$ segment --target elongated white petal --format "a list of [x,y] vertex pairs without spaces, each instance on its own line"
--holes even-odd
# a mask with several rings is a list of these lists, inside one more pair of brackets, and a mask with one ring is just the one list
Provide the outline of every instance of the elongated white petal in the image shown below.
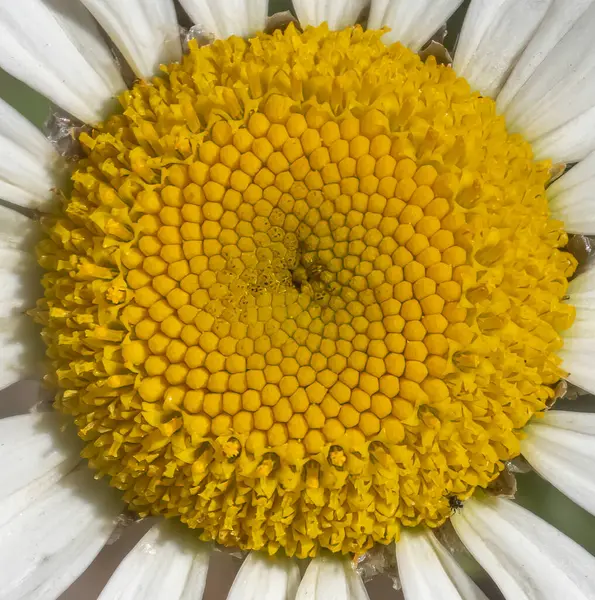
[[311,562],[306,571],[298,589],[296,600],[370,600],[367,592],[360,577],[347,559],[337,558],[317,557]]
[[326,22],[331,30],[339,30],[354,24],[370,0],[292,0],[296,14],[302,28],[309,26],[317,26]]
[[223,39],[235,35],[242,37],[249,37],[265,28],[268,11],[268,0],[224,0],[179,0],[183,7],[195,24],[201,27],[208,33],[214,34],[216,38]]
[[115,106],[115,96],[126,87],[109,50],[103,41],[95,21],[88,11],[80,4],[71,0],[54,0],[47,2],[40,0],[19,0],[15,2],[0,2],[0,66],[78,118],[88,123],[95,123],[102,120]]
[[493,497],[480,500],[472,499],[466,502],[464,508],[450,519],[457,533],[467,548],[496,583],[507,600],[558,600],[565,597],[574,600],[592,600],[595,596],[595,559],[580,546],[550,525],[527,510],[506,499]]
[[104,483],[97,482],[86,469],[76,468],[48,489],[37,499],[32,498],[25,509],[0,528],[0,599],[5,600],[19,598],[30,600],[54,600],[84,571],[104,545],[115,527],[117,517],[122,507],[114,492]]
[[125,558],[114,573],[99,597],[99,600],[162,600],[201,600],[206,582],[210,552],[208,546],[200,543],[197,538],[177,524],[164,521],[150,529]]
[[38,328],[29,316],[18,313],[9,317],[0,317],[0,390],[13,384],[20,380],[39,376],[41,372],[41,362],[43,354],[43,345]]
[[62,416],[56,412],[21,415],[0,420],[0,469],[3,484],[0,502],[0,527],[8,522],[16,515],[26,509],[28,505],[46,493],[48,489],[70,472],[80,461],[80,445],[74,432],[61,432]]
[[427,600],[431,599],[450,600],[487,600],[486,596],[481,591],[430,531],[408,531],[402,530],[400,539],[395,545],[398,566],[405,600]]
[[566,0],[553,0],[551,5],[538,29],[522,54],[497,98],[498,107],[501,112],[505,111],[516,94],[528,80],[537,68],[594,1],[595,0],[574,0],[570,2]]
[[43,355],[43,345],[40,335],[39,329],[25,311],[35,307],[36,300],[41,296],[40,274],[33,252],[37,237],[35,223],[30,219],[8,208],[0,206],[0,390],[20,380],[41,373],[40,366]]
[[595,152],[593,152],[554,182],[547,190],[550,208],[553,218],[564,221],[565,229],[568,233],[589,234],[595,234],[595,196],[593,192],[595,184]]
[[585,413],[569,411],[555,410],[551,410],[544,413],[542,418],[536,419],[530,422],[530,425],[542,425],[551,427],[555,427],[560,430],[583,434],[587,436],[595,436],[595,414],[591,413]]
[[576,319],[572,329],[573,331],[582,330],[582,335],[570,337],[569,335],[564,335],[564,348],[557,354],[563,359],[562,368],[566,370],[569,374],[565,379],[575,385],[588,392],[595,393],[595,375],[593,372],[593,363],[592,354],[595,348],[595,341],[592,336],[595,329],[595,311],[590,311],[588,321],[581,319]]
[[65,166],[64,162],[52,145],[38,129],[7,103],[0,99],[0,198],[21,206],[34,209],[46,206],[53,197],[53,189],[61,184]]
[[[550,158],[559,162],[575,162],[584,158],[595,148],[595,73],[595,54],[592,50],[592,33],[595,28],[595,3],[579,0],[570,9],[567,2],[562,1],[561,6],[553,5],[554,14],[545,19],[535,37],[535,46],[530,46],[519,62],[519,72],[512,72],[509,87],[504,89],[498,101],[498,107],[505,112],[509,128],[524,135],[532,144],[538,158]],[[558,16],[567,12],[561,21]],[[535,57],[530,53],[541,52]]]
[[38,232],[35,227],[36,223],[27,217],[8,208],[1,206],[0,211],[0,318],[7,318],[34,307],[41,293],[40,272],[35,255],[35,245],[38,240]]
[[541,159],[551,159],[555,162],[575,162],[581,160],[595,148],[595,136],[591,132],[595,131],[595,106],[580,114],[558,128],[545,134],[534,141],[532,145],[536,158]]
[[[592,264],[569,283],[568,291],[569,303],[573,305],[577,308],[577,313],[588,311],[595,311],[595,265]],[[569,335],[574,336],[581,336],[580,328],[574,326],[570,331]]]
[[[9,319],[23,313],[27,310],[34,307],[42,292],[40,281],[40,271],[34,253],[37,236],[32,228],[31,219],[17,213],[17,218],[13,217],[15,211],[3,207],[0,211],[0,319]],[[4,236],[2,219],[7,216],[7,227],[12,226],[18,228]]]
[[571,328],[564,333],[564,346],[558,353],[563,362],[561,366],[569,373],[567,380],[575,385],[590,392],[595,394],[595,370],[593,366],[593,358],[595,350],[595,265],[592,265],[570,282],[567,294],[569,298],[568,302],[576,308],[576,318]]
[[368,22],[368,29],[378,29],[384,26],[389,26],[392,30],[383,36],[383,40],[387,43],[399,42],[415,51],[419,50],[448,19],[462,3],[462,0],[419,0],[413,3],[407,0],[372,0]]
[[38,239],[40,231],[39,222],[28,217],[16,211],[0,205],[0,247],[5,248],[13,248],[23,250],[29,250],[33,249]]
[[11,248],[3,248],[0,241],[0,389],[26,378],[40,375],[43,356],[43,343],[39,334],[39,328],[24,311],[34,307],[41,293],[39,270],[31,253]]
[[256,552],[252,552],[243,563],[235,579],[228,596],[226,600],[294,600],[296,595],[300,579],[300,573],[297,564],[292,559],[280,558],[273,559]]
[[472,86],[486,96],[496,96],[521,53],[544,17],[552,0],[473,0],[467,14],[456,50],[453,66],[458,75],[466,78]]
[[158,73],[160,65],[179,61],[182,53],[179,28],[174,5],[172,0],[104,0],[81,0],[105,30],[139,78],[150,78]]
[[11,248],[3,248],[0,241],[0,318],[9,318],[14,315],[25,311],[35,306],[36,300],[40,297],[41,291],[39,272],[34,255],[30,252],[26,252]]
[[542,419],[533,419],[525,429],[526,438],[521,441],[521,452],[535,470],[539,474],[584,509],[595,515],[595,414],[551,410],[546,413]]

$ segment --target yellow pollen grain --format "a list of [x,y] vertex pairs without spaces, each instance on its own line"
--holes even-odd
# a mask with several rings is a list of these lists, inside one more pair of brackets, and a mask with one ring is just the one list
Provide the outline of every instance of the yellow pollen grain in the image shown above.
[[545,408],[562,373],[556,353],[563,344],[559,333],[573,322],[573,310],[563,300],[575,260],[562,250],[568,241],[560,223],[550,220],[545,193],[550,165],[533,160],[530,146],[517,135],[509,136],[493,102],[475,92],[449,68],[421,58],[399,44],[384,46],[381,33],[355,27],[332,33],[324,26],[299,33],[291,24],[285,31],[246,40],[232,38],[199,48],[194,41],[181,63],[165,67],[163,78],[138,83],[121,97],[123,112],[79,137],[86,154],[73,175],[73,190],[58,216],[50,218],[38,250],[45,292],[38,309],[58,391],[56,407],[73,416],[86,445],[83,456],[120,491],[137,514],[176,516],[207,539],[231,546],[310,557],[325,549],[341,553],[362,553],[376,542],[387,544],[399,538],[400,526],[440,526],[450,514],[449,497],[466,498],[498,476],[506,461],[519,454],[519,432],[531,416]]

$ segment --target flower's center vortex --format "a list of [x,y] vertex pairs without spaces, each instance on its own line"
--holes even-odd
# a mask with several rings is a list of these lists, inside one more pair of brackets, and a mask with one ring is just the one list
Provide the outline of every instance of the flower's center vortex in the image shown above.
[[449,68],[426,61],[398,44],[386,48],[378,31],[309,29],[301,35],[291,25],[286,32],[259,36],[247,42],[235,37],[200,49],[194,44],[181,64],[168,65],[163,78],[137,84],[121,98],[124,111],[80,139],[88,153],[73,177],[74,189],[59,215],[47,222],[48,237],[39,248],[46,292],[39,310],[59,390],[57,408],[75,416],[91,467],[109,477],[137,513],[176,516],[207,538],[229,545],[312,557],[320,548],[353,553],[397,539],[401,525],[440,525],[449,515],[451,497],[465,498],[497,477],[505,461],[519,453],[520,430],[534,413],[545,408],[562,373],[555,353],[562,345],[559,333],[573,322],[573,309],[561,302],[576,262],[561,249],[567,242],[560,223],[550,221],[545,191],[550,165],[533,161],[530,146],[518,136],[508,134],[492,100],[475,93]]

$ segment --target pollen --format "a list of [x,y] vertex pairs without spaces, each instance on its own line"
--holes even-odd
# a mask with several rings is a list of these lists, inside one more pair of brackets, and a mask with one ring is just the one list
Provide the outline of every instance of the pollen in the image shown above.
[[324,549],[339,553],[362,553],[375,544],[396,541],[402,526],[439,526],[451,515],[451,498],[465,499],[497,477],[506,461],[519,454],[520,429],[553,398],[553,387],[564,374],[556,355],[575,314],[563,299],[577,263],[563,250],[568,240],[561,223],[550,220],[545,193],[550,164],[534,161],[530,145],[517,135],[509,135],[493,101],[470,90],[468,83],[430,57],[426,62],[400,44],[384,45],[381,32],[352,28],[332,33],[324,26],[299,32],[293,26],[246,41],[235,37],[199,48],[195,41],[181,63],[165,66],[161,77],[139,82],[121,97],[122,111],[79,139],[87,155],[78,164],[59,213],[45,219],[46,238],[38,248],[45,292],[37,311],[52,368],[49,378],[59,389],[55,407],[74,417],[90,467],[110,480],[137,514],[177,517],[206,539],[230,546],[309,557]]

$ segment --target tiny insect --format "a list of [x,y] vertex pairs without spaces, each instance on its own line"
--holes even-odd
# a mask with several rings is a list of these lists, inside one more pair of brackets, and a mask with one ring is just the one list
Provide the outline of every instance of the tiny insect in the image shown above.
[[449,505],[452,511],[455,512],[463,508],[463,502],[456,496],[449,496]]

